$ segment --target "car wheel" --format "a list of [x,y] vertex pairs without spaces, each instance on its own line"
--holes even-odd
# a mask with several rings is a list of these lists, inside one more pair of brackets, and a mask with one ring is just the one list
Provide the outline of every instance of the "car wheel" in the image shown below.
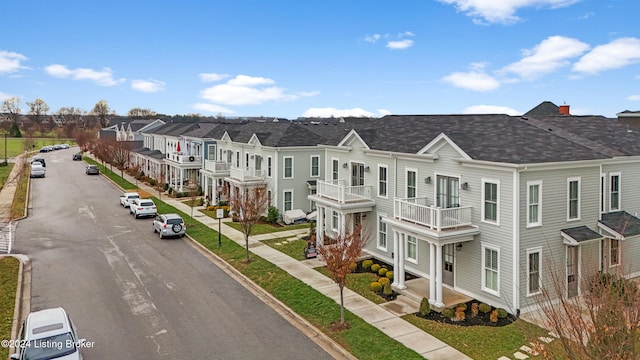
[[180,224],[174,224],[172,227],[173,232],[178,233],[182,230],[182,225]]

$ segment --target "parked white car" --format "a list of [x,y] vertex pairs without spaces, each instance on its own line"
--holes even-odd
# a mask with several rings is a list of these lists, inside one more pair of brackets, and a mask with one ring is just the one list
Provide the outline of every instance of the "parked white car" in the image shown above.
[[24,323],[19,337],[14,344],[18,352],[11,355],[11,360],[46,359],[58,359],[81,360],[80,348],[84,347],[88,347],[85,339],[78,339],[76,329],[67,313],[62,307],[31,312],[28,316]]
[[127,208],[131,205],[130,204],[133,199],[139,199],[140,195],[136,192],[127,192],[121,195],[120,196],[120,203],[123,207]]
[[167,236],[176,236],[183,237],[186,232],[186,226],[182,218],[177,214],[164,214],[156,216],[153,222],[153,231],[158,232],[161,239]]
[[36,161],[34,161],[31,165],[30,173],[30,177],[32,178],[37,177],[45,177],[46,171],[45,167],[40,162]]
[[131,201],[129,206],[130,212],[136,219],[140,217],[155,216],[157,211],[155,203],[150,199],[146,199],[136,198]]

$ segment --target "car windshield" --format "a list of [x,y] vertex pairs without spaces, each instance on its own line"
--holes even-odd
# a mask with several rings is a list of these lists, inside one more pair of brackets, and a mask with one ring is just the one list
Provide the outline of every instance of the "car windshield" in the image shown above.
[[139,195],[130,195],[129,198],[132,199],[136,199],[140,198]]
[[175,218],[171,219],[167,219],[167,224],[182,224],[183,220],[178,218]]
[[25,351],[23,359],[28,360],[41,360],[57,358],[74,353],[77,350],[71,333],[65,333],[41,339],[37,339],[29,341],[24,350]]

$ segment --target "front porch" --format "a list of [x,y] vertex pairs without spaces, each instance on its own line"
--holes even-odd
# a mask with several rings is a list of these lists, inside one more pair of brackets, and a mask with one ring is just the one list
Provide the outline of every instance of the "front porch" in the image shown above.
[[[407,287],[404,289],[394,288],[395,291],[418,303],[419,304],[423,298],[430,299],[430,281],[428,278],[420,277],[415,279],[405,281],[404,284]],[[443,308],[455,306],[456,304],[463,303],[473,300],[473,298],[458,292],[446,286],[442,290],[442,301],[444,305],[439,309]]]

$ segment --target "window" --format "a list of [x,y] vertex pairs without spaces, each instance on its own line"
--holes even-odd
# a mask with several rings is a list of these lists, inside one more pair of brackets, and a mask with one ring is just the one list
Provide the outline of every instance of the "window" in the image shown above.
[[378,196],[387,198],[387,180],[388,182],[387,175],[388,170],[387,166],[383,165],[379,165],[378,168]]
[[528,295],[540,294],[541,290],[540,274],[541,266],[541,248],[531,250],[527,250],[527,268],[528,274],[527,283]]
[[620,210],[620,173],[611,173],[610,176],[610,211]]
[[339,159],[332,159],[332,180],[338,180],[339,178]]
[[208,145],[208,160],[212,160],[210,161],[216,160],[216,145]]
[[292,178],[293,176],[293,157],[284,157],[284,171],[283,178]]
[[284,211],[292,210],[293,206],[293,191],[291,190],[286,190],[288,191],[284,191]]
[[499,224],[499,216],[498,212],[499,208],[498,204],[499,198],[499,183],[496,181],[483,180],[483,198],[482,217],[483,221],[488,222]]
[[534,182],[527,182],[527,227],[536,226],[541,226],[541,193],[542,181],[536,181]]
[[240,153],[238,150],[236,153],[236,168],[240,168]]
[[620,240],[614,239],[610,239],[610,265],[611,267],[620,265]]
[[250,161],[249,158],[250,160],[250,156],[247,152],[245,155],[245,168],[247,168],[248,170]]
[[417,238],[413,236],[406,235],[406,259],[413,262],[417,262]]
[[568,220],[576,220],[580,218],[580,178],[569,178],[567,186],[568,199],[568,203],[567,216]]
[[267,176],[270,177],[272,176],[272,158],[273,157],[269,156],[267,158]]
[[483,268],[482,276],[483,280],[483,290],[488,291],[497,295],[499,286],[499,252],[497,249],[483,246],[482,260]]
[[338,231],[339,223],[339,217],[338,212],[334,211],[332,211],[332,230],[337,232]]
[[447,176],[437,175],[437,192],[436,203],[438,207],[447,208],[452,208],[460,206],[459,190],[460,186],[459,184],[460,182],[459,178]]
[[378,226],[378,248],[379,248],[386,251],[387,249],[387,224],[382,221],[383,217],[379,215]]
[[606,210],[606,181],[606,174],[601,174],[600,179],[600,213],[604,213]]
[[415,170],[407,170],[406,175],[406,197],[409,198],[415,198],[417,193],[417,171]]
[[[317,210],[317,206],[315,201],[311,200],[310,203],[310,207],[311,211],[313,211]],[[310,195],[316,195],[317,193],[317,189],[315,188],[311,189],[310,190]]]
[[320,160],[319,156],[315,155],[313,156],[311,156],[311,177],[318,177],[319,175],[319,160]]

